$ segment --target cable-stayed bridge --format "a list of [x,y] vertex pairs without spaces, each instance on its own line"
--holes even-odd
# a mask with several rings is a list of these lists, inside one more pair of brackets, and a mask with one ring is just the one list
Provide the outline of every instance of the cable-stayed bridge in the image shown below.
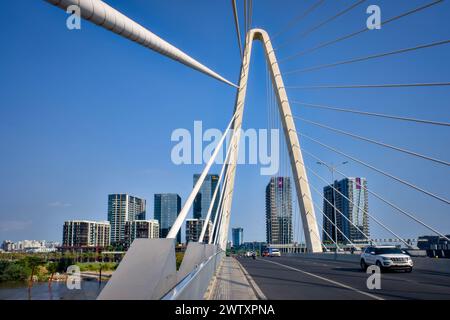
[[[295,188],[294,212],[297,210],[304,239],[303,253],[286,256],[279,260],[241,260],[246,274],[254,279],[267,298],[319,298],[326,285],[332,285],[334,289],[327,291],[328,298],[338,297],[379,299],[396,298],[369,293],[364,287],[366,274],[348,275],[354,264],[359,265],[359,256],[343,253],[343,246],[357,251],[374,242],[361,223],[344,214],[334,199],[348,202],[358,214],[366,216],[406,249],[414,249],[414,245],[402,237],[402,230],[395,229],[356,200],[352,198],[305,163],[304,156],[330,169],[333,177],[350,178],[338,165],[334,165],[303,146],[303,141],[308,141],[345,159],[344,163],[351,162],[389,181],[447,207],[450,203],[446,196],[421,186],[360,157],[357,152],[349,152],[300,130],[299,123],[317,127],[337,135],[373,145],[381,150],[390,150],[440,167],[445,175],[450,164],[447,160],[336,127],[292,113],[291,105],[323,112],[339,113],[448,129],[450,123],[440,119],[425,119],[393,114],[366,111],[353,107],[329,105],[289,100],[287,91],[296,90],[383,89],[433,87],[447,87],[450,82],[439,81],[431,82],[315,85],[305,86],[285,86],[283,77],[294,74],[303,74],[413,52],[436,49],[449,44],[450,39],[436,40],[396,49],[282,72],[279,65],[356,37],[368,31],[367,27],[331,39],[281,59],[276,56],[285,47],[308,36],[312,33],[363,5],[365,0],[353,1],[331,16],[290,37],[283,36],[295,29],[298,23],[319,9],[325,1],[314,1],[302,12],[287,23],[283,29],[271,36],[266,30],[252,27],[253,0],[244,0],[244,29],[239,21],[239,11],[235,0],[231,1],[241,63],[239,82],[235,84],[104,2],[99,0],[46,0],[69,13],[77,7],[82,18],[138,44],[205,74],[237,90],[233,109],[224,126],[225,130],[166,238],[162,239],[136,239],[98,299],[201,299],[205,296],[223,263],[227,246],[243,121],[253,44],[258,40],[262,45],[267,66],[267,98],[270,115],[270,126],[281,129],[283,140],[281,175],[291,177]],[[231,137],[226,149],[226,155],[206,218],[213,226],[205,242],[208,223],[204,223],[198,242],[189,242],[179,271],[175,263],[175,239],[193,206],[194,200],[225,143],[227,135]],[[420,213],[403,208],[380,190],[375,190],[359,183],[358,188],[411,222],[450,242],[449,236],[437,226],[431,224]],[[437,275],[433,281],[449,284],[445,289],[431,283],[426,296],[450,298],[449,275],[441,261],[437,267],[419,260],[419,270],[429,270],[415,273],[413,283],[428,279],[431,271]],[[426,2],[416,7],[405,8],[404,12],[381,21],[380,27],[402,19],[411,19],[428,10],[438,10],[444,0]],[[338,225],[338,221],[344,221],[361,235],[363,241],[353,241]],[[329,186],[334,198],[332,202],[323,195],[318,186],[311,183],[310,176]],[[332,227],[332,234],[318,224],[321,219]],[[410,282],[399,289],[410,293],[415,287]],[[290,238],[283,243],[274,244],[288,249],[292,242]],[[316,193],[324,202],[324,206],[313,199]],[[309,280],[308,290],[297,284]],[[274,48],[271,42],[281,38],[285,38]],[[390,286],[397,280],[390,276],[386,281]],[[332,208],[331,216],[325,212],[325,205]],[[410,296],[399,293],[397,298]],[[289,290],[283,290],[287,282]],[[331,249],[335,254],[326,253]],[[219,206],[214,208],[217,199]],[[278,271],[283,274],[277,278]]]

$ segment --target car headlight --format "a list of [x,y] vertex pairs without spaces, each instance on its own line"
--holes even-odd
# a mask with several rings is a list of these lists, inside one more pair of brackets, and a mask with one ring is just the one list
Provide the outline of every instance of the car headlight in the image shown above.
[[381,258],[385,261],[390,261],[391,259],[387,257],[383,257]]

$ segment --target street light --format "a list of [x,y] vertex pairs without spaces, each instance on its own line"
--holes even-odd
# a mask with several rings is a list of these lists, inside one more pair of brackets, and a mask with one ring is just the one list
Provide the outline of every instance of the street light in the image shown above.
[[337,225],[335,197],[334,175],[336,168],[344,165],[348,163],[348,161],[345,161],[340,163],[336,165],[332,163],[330,164],[324,163],[326,162],[317,161],[317,164],[326,166],[330,171],[331,173],[331,179],[332,177],[331,183],[333,195],[333,210],[334,230],[335,250],[336,255],[338,250],[337,243],[338,243],[337,238]]

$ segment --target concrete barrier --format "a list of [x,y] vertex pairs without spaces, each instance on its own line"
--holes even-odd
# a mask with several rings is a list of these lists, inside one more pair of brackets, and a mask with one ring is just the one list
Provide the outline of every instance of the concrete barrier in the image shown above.
[[437,273],[446,274],[450,277],[450,259],[431,258],[427,257],[413,257],[414,267],[416,269],[425,271],[431,273]]

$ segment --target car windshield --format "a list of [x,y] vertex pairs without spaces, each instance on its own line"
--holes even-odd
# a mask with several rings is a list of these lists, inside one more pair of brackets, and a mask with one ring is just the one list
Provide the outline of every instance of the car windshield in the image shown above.
[[374,250],[376,255],[385,254],[401,254],[405,253],[400,249],[396,248],[375,248]]
[[277,249],[273,249],[272,252],[279,252],[279,250]]

